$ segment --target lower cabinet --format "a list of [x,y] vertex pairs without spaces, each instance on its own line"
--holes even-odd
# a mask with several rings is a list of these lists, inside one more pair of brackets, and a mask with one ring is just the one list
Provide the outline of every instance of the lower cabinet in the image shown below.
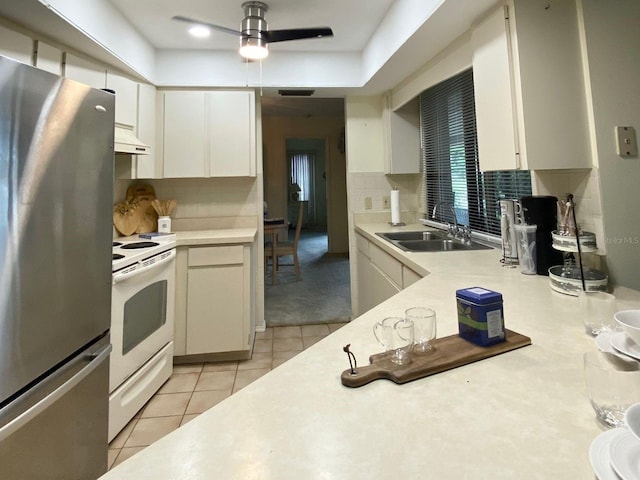
[[356,237],[357,249],[357,272],[358,316],[386,300],[405,288],[419,280],[421,276],[409,268],[358,233]]
[[251,246],[246,244],[233,245],[180,247],[178,254],[177,275],[179,287],[176,293],[175,356],[188,355],[217,354],[251,351],[255,329],[253,318],[251,279]]

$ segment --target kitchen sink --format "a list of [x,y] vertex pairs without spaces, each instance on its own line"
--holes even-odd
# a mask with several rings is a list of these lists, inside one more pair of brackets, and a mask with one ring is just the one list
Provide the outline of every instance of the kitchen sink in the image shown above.
[[493,247],[474,241],[467,243],[457,239],[453,239],[449,238],[447,232],[437,231],[425,231],[380,232],[376,234],[404,251],[413,252],[433,252],[456,251],[484,250],[493,248]]
[[392,242],[397,241],[427,240],[447,239],[447,232],[429,231],[424,231],[413,231],[393,232],[377,233],[377,235],[383,238]]
[[492,247],[473,241],[466,243],[459,240],[451,239],[435,239],[433,240],[400,240],[392,242],[400,248],[406,251],[417,252],[433,252],[456,251],[485,250],[493,248]]

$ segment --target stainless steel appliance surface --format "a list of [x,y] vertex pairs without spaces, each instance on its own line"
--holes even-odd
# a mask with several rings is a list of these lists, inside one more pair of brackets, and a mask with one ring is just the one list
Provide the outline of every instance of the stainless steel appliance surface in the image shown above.
[[0,56],[0,170],[2,174],[0,193],[0,456],[0,478],[39,479],[93,479],[105,472],[107,465],[107,426],[111,277],[110,263],[112,226],[114,97],[110,94]]
[[172,374],[173,350],[175,271],[175,238],[161,238],[151,241],[135,236],[116,238],[113,243],[113,259],[111,331],[113,350],[110,363],[109,400],[109,422],[108,437],[111,441],[147,402]]

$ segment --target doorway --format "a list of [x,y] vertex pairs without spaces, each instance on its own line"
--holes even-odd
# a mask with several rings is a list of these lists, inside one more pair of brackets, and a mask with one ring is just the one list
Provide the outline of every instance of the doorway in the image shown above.
[[287,138],[286,145],[289,193],[287,203],[288,218],[290,222],[295,221],[298,209],[298,201],[307,201],[303,219],[303,229],[311,231],[327,233],[326,168],[325,140],[318,138]]
[[[267,203],[268,216],[272,218],[284,217],[293,225],[297,222],[299,199],[309,204],[304,213],[298,251],[301,268],[301,280],[297,282],[292,268],[279,270],[276,284],[272,286],[270,277],[265,279],[265,319],[267,326],[292,325],[305,325],[349,320],[351,315],[348,254],[348,236],[346,190],[346,158],[343,147],[344,111],[342,99],[311,99],[262,97],[262,110],[264,199]],[[290,228],[290,241],[296,229]]]

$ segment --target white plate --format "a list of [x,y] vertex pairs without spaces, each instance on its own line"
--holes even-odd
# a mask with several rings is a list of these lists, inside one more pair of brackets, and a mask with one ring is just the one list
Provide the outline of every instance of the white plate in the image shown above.
[[627,430],[611,440],[609,451],[611,465],[616,473],[624,480],[640,480],[640,442],[631,431]]
[[612,440],[628,431],[625,428],[621,427],[606,431],[598,435],[592,442],[589,449],[589,457],[592,468],[598,480],[621,480],[612,468],[610,461],[610,447]]
[[602,351],[611,353],[618,354],[618,351],[614,349],[611,343],[611,339],[614,334],[620,333],[615,331],[605,331],[595,336],[595,342],[598,348]]
[[610,338],[610,342],[614,349],[638,360],[640,360],[640,347],[623,332],[618,332]]

